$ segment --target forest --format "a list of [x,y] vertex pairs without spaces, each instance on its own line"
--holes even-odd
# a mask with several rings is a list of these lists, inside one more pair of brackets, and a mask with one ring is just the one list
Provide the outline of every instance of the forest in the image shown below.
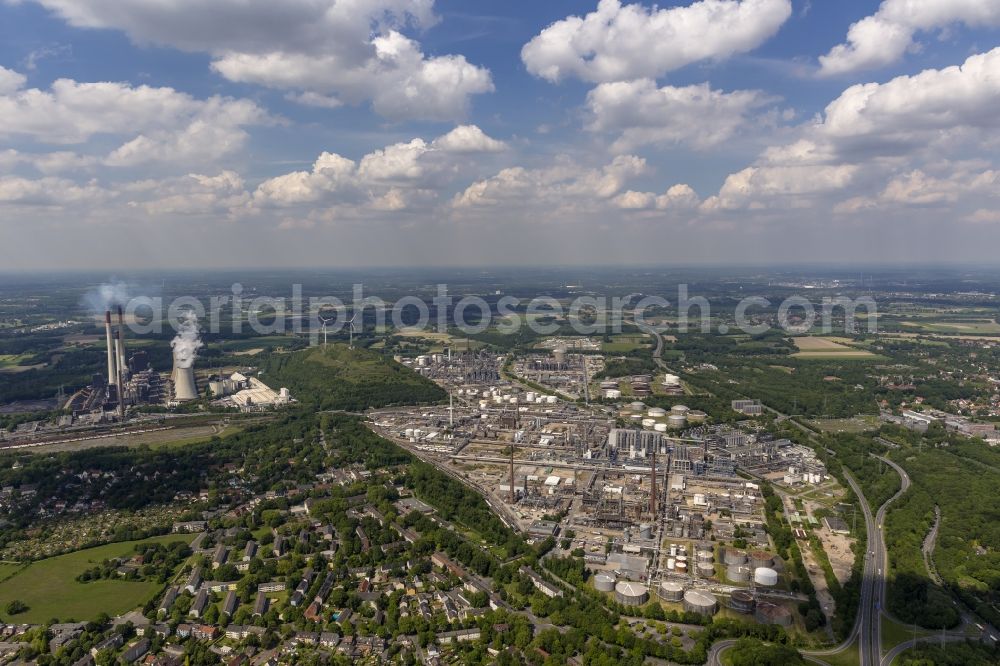
[[446,399],[446,393],[434,383],[392,360],[372,351],[358,348],[352,349],[342,343],[289,353],[271,354],[261,367],[261,379],[272,386],[288,387],[296,398],[321,410],[361,411],[385,406],[436,403]]

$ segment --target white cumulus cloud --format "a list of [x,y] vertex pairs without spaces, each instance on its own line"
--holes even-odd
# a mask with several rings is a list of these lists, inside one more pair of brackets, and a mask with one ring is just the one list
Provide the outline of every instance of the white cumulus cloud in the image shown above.
[[489,70],[469,63],[462,55],[425,56],[417,42],[404,35],[404,30],[426,28],[438,21],[433,12],[433,0],[255,0],[214,0],[208,4],[195,0],[152,2],[145,0],[35,0],[74,26],[88,28],[111,28],[125,31],[134,42],[159,44],[212,55],[212,69],[232,81],[247,82],[290,91],[295,102],[332,109],[343,101],[351,103],[371,102],[376,112],[390,119],[450,120],[465,116],[472,96],[494,90]]
[[617,152],[628,151],[647,144],[684,144],[699,149],[715,146],[733,137],[743,128],[753,122],[750,114],[776,99],[758,90],[742,90],[728,93],[712,89],[708,83],[681,87],[668,86],[658,87],[650,78],[630,81],[602,83],[588,93],[586,105],[591,114],[590,130],[619,134],[611,149]]
[[656,78],[692,63],[709,59],[720,59],[753,50],[772,37],[792,14],[791,0],[700,0],[684,7],[648,8],[640,4],[623,4],[618,0],[601,0],[596,10],[583,17],[570,16],[547,27],[522,48],[521,57],[530,73],[553,82],[572,77],[596,83],[644,78]]
[[974,27],[1000,25],[1000,4],[994,0],[884,0],[875,14],[864,18],[850,26],[846,42],[833,47],[828,54],[820,57],[820,75],[834,75],[887,66],[900,60],[908,50],[914,47],[916,34],[959,23]]

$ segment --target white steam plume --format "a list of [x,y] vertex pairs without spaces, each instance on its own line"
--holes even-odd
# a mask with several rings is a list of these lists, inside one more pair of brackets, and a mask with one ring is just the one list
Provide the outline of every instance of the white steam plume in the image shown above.
[[198,319],[194,312],[189,310],[182,315],[179,322],[176,336],[171,342],[176,368],[189,368],[193,365],[198,349],[203,346],[198,329]]
[[105,311],[113,309],[117,306],[123,306],[129,302],[129,285],[122,281],[113,280],[110,282],[101,284],[87,291],[82,298],[83,304],[88,310],[94,313],[103,315]]

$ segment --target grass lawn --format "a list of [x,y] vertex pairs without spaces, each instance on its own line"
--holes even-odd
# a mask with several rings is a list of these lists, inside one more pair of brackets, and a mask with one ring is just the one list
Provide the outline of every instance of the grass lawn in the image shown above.
[[[903,625],[883,615],[882,618],[882,649],[886,651],[905,641],[910,640],[915,636],[912,625]],[[916,637],[920,638],[932,633],[917,626]]]
[[813,419],[808,421],[809,424],[824,432],[838,432],[859,433],[868,430],[877,429],[879,425],[878,417],[873,415],[867,415],[850,418]]
[[15,616],[2,618],[8,622],[25,623],[45,623],[51,619],[84,621],[93,620],[102,612],[115,616],[145,603],[163,586],[152,582],[130,582],[115,580],[102,580],[84,584],[76,581],[76,576],[105,559],[133,554],[135,544],[153,542],[167,543],[180,540],[190,543],[195,535],[167,535],[142,541],[121,542],[78,551],[34,562],[19,572],[0,583],[0,610],[16,598],[27,604],[30,610]]
[[860,663],[860,657],[856,640],[842,652],[831,655],[820,655],[816,657],[831,666],[858,666]]
[[5,562],[0,563],[0,582],[12,576],[25,566],[22,564],[10,562],[11,563]]

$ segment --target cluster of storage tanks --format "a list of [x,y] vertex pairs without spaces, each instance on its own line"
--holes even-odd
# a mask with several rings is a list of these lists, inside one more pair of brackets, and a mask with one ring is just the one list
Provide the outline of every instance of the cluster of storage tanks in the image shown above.
[[556,404],[558,401],[557,397],[532,391],[520,394],[505,393],[494,387],[479,392],[471,389],[466,390],[457,389],[457,395],[473,398],[479,396],[479,409],[486,409],[492,404],[496,405],[541,404]]
[[755,585],[767,587],[772,587],[778,583],[778,574],[774,567],[774,555],[765,551],[754,551],[748,554],[742,550],[730,548],[725,548],[723,555],[723,560],[726,566],[726,578],[732,582],[746,584],[752,579]]
[[647,410],[645,404],[639,401],[630,403],[629,408],[633,413],[630,418],[635,421],[639,421],[644,429],[662,432],[672,429],[680,429],[685,427],[689,424],[701,424],[707,419],[707,413],[696,410],[691,410],[683,405],[675,405],[669,411],[658,407],[651,407]]
[[[710,616],[715,614],[720,608],[719,600],[714,594],[706,590],[686,587],[681,581],[668,579],[660,582],[655,591],[658,598],[668,603],[681,603],[685,611]],[[748,615],[753,614],[756,621],[763,624],[790,625],[792,620],[791,612],[782,606],[757,600],[750,590],[736,590],[730,595],[728,606],[733,611]],[[634,607],[643,605],[649,601],[650,591],[648,587],[640,582],[626,580],[618,581],[611,573],[599,573],[594,578],[594,587],[599,591],[614,594],[615,602],[627,606]]]

